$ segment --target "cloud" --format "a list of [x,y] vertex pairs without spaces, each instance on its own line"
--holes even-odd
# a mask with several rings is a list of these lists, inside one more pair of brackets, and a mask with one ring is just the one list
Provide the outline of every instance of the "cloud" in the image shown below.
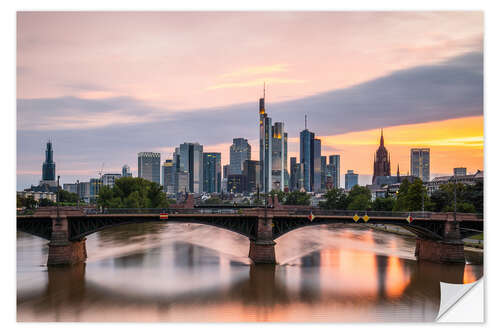
[[[32,162],[35,156],[43,157],[43,143],[48,136],[52,137],[58,167],[63,165],[67,171],[75,161],[84,161],[89,168],[97,170],[102,161],[117,168],[123,164],[134,165],[139,151],[148,151],[155,147],[174,147],[183,142],[195,141],[211,147],[229,141],[235,137],[244,137],[253,140],[258,139],[258,97],[251,103],[179,112],[150,106],[147,102],[127,97],[88,99],[67,96],[58,98],[36,99],[19,99],[17,103],[18,120],[17,147],[19,169],[34,170],[40,166]],[[343,89],[326,92],[299,99],[267,104],[267,112],[274,121],[284,121],[289,137],[296,137],[303,128],[304,113],[308,115],[308,127],[319,136],[332,135],[404,124],[410,124],[479,115],[483,115],[483,53],[469,53],[434,65],[420,66],[394,72],[386,76]]]

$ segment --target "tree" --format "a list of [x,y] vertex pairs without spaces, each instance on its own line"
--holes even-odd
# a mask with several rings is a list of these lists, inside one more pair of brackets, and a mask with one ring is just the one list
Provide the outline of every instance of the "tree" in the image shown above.
[[404,179],[400,186],[399,190],[396,196],[396,201],[392,211],[422,211],[422,201],[424,204],[424,210],[430,210],[433,206],[427,194],[427,191],[421,179],[417,178],[411,183],[406,179]]
[[56,203],[46,198],[41,198],[39,201],[39,205],[40,207],[55,206],[56,204]]
[[276,190],[272,190],[269,192],[269,196],[272,197],[277,196],[280,203],[284,203],[285,201],[287,196],[285,192]]
[[76,203],[79,199],[77,194],[76,193],[72,193],[68,191],[61,189],[59,189],[59,201],[62,202],[69,202]]
[[162,187],[156,183],[140,178],[124,177],[116,180],[113,188],[106,186],[101,186],[99,193],[98,204],[103,207],[112,208],[166,208],[170,206]]
[[211,197],[207,199],[203,202],[206,204],[221,204],[222,202],[222,200],[218,197]]
[[368,188],[359,186],[360,185],[356,185],[352,187],[347,197],[347,210],[369,210],[371,207],[371,193]]
[[296,191],[292,191],[294,192],[288,192],[285,197],[284,204],[287,205],[304,205],[309,206],[310,204],[310,196],[308,193],[304,192]]
[[325,196],[326,200],[319,203],[320,207],[323,209],[330,209],[343,210],[347,209],[348,202],[347,201],[347,197],[343,190],[341,189],[333,188],[325,193]]
[[372,209],[375,211],[392,211],[394,207],[395,203],[395,199],[393,197],[389,196],[384,198],[380,197],[377,197],[372,204]]

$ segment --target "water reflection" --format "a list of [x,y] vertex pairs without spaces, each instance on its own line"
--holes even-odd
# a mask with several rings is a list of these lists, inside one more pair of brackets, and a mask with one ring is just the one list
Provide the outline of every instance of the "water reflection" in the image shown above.
[[[220,251],[209,246],[204,240],[188,235],[193,242],[180,240],[170,234],[189,229],[135,229],[131,233],[135,239],[142,237],[143,241],[137,243],[135,252],[129,253],[130,244],[122,243],[128,251],[72,267],[60,268],[34,266],[32,261],[18,261],[18,320],[23,321],[433,321],[439,309],[439,282],[457,283],[476,281],[482,274],[482,265],[440,265],[404,258],[406,253],[411,251],[411,241],[398,236],[367,230],[351,229],[307,228],[293,232],[279,240],[278,247],[293,244],[294,253],[287,252],[291,260],[278,255],[281,265],[254,266],[242,259],[241,249]],[[98,234],[88,239],[89,259],[93,252],[122,242],[128,228],[134,226],[126,226],[118,230],[120,236]],[[238,235],[207,227],[220,242],[245,241]],[[302,243],[309,244],[312,235],[320,249],[303,253]],[[22,257],[25,250],[33,254],[34,244],[18,244],[18,252]],[[151,242],[152,232],[160,243],[152,247],[143,242]],[[38,283],[29,283],[22,277],[31,270],[30,280]],[[39,243],[38,252],[42,257],[45,244]]]

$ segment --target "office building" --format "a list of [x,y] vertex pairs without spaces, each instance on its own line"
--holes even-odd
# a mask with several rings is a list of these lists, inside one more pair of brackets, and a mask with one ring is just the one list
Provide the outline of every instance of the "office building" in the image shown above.
[[352,170],[347,170],[347,174],[345,174],[345,189],[348,190],[349,190],[356,185],[358,185],[358,174],[354,173],[354,171]]
[[121,178],[122,175],[120,174],[105,174],[101,176],[101,184],[104,186],[108,186],[112,188],[114,185],[116,180],[120,178]]
[[227,191],[231,193],[243,193],[243,187],[245,182],[244,175],[242,174],[240,175],[230,175],[228,176],[227,185]]
[[327,157],[325,156],[321,156],[321,191],[325,191],[326,190],[327,176]]
[[126,163],[124,166],[123,164],[122,171],[122,177],[132,177],[132,172],[131,174],[130,168]]
[[427,182],[430,180],[430,148],[412,148],[410,153],[411,159],[410,163],[411,167],[411,175],[420,178],[422,181]]
[[243,188],[243,192],[250,193],[256,193],[258,188],[260,189],[260,165],[259,161],[252,160],[248,160],[244,162],[243,171],[243,177],[244,175],[243,182],[244,180]]
[[458,167],[453,169],[453,175],[456,177],[465,177],[467,174],[467,169],[464,167]]
[[97,201],[98,196],[102,183],[101,184],[101,179],[97,178],[90,178],[89,183],[89,203],[96,203]]
[[233,143],[230,147],[230,161],[229,174],[243,174],[243,165],[244,161],[251,159],[251,147],[248,143],[248,140],[243,138],[234,138]]
[[193,193],[201,193],[203,190],[203,146],[198,143],[184,143],[175,149],[174,155],[174,159],[176,166],[176,171],[181,172],[187,172],[189,176],[189,181],[188,192]]
[[327,176],[330,176],[332,179],[332,184],[333,188],[340,188],[340,155],[330,155],[327,167]]
[[65,183],[67,184],[63,184],[63,190],[64,190],[71,193],[77,193],[77,184],[75,183]]
[[298,189],[297,185],[298,167],[297,158],[295,157],[291,157],[290,160],[290,174],[289,187],[290,191],[294,191]]
[[221,193],[221,153],[215,152],[209,152],[207,153],[203,153],[203,192],[210,193]]
[[160,185],[161,184],[160,177],[160,166],[161,160],[160,153],[148,152],[139,152],[138,155],[138,177],[148,180],[152,182],[155,182]]
[[306,120],[306,128],[300,132],[300,163],[303,164],[303,184],[305,191],[310,192],[319,192],[321,189],[321,140],[315,138],[315,134],[307,129],[307,117]]
[[175,166],[172,159],[166,159],[162,166],[162,177],[163,191],[169,193],[175,193]]
[[175,172],[174,185],[174,191],[177,196],[180,193],[188,193],[189,191],[189,173],[184,171],[177,171]]
[[272,120],[265,111],[265,87],[264,92],[263,98],[259,99],[259,118],[260,116],[259,124],[260,128],[259,137],[259,152],[261,169],[260,172],[260,183],[262,187],[262,192],[267,193],[271,191],[272,187],[271,182],[272,184]]
[[376,177],[381,176],[385,177],[387,176],[391,176],[390,161],[390,155],[384,145],[383,129],[381,130],[381,134],[379,148],[378,148],[374,157],[374,171],[372,179],[372,184],[376,184]]
[[272,186],[271,184],[273,190],[283,191],[286,185],[288,187],[287,181],[286,181],[288,177],[287,172],[287,142],[288,134],[284,130],[284,122],[276,122],[272,128],[272,173]]

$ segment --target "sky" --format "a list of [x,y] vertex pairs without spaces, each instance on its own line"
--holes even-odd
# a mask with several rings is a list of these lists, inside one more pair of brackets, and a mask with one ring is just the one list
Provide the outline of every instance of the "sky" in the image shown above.
[[373,154],[378,146],[380,129],[384,128],[385,145],[391,154],[392,173],[399,164],[402,175],[408,173],[410,148],[431,147],[431,175],[451,174],[453,167],[465,166],[470,173],[483,168],[483,14],[479,12],[407,12],[18,12],[17,17],[17,189],[21,190],[40,181],[46,140],[50,138],[53,142],[56,171],[63,183],[96,177],[99,172],[120,172],[122,164],[128,164],[137,175],[137,153],[141,151],[161,152],[163,160],[169,158],[175,147],[184,142],[198,142],[204,145],[204,151],[220,151],[224,165],[228,162],[229,146],[234,137],[246,137],[252,146],[252,159],[258,159],[258,103],[265,81],[267,112],[274,121],[284,121],[289,140],[289,157],[298,155],[299,133],[304,127],[304,114],[308,116],[308,129],[322,139],[322,155],[341,154],[341,174],[351,169],[360,174],[360,184],[370,183],[373,170]]

